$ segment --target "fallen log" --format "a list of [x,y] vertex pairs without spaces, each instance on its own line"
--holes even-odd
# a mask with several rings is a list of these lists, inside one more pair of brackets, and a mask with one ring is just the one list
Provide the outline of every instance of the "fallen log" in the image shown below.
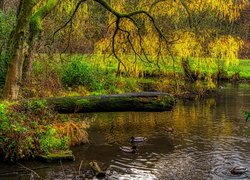
[[131,93],[111,95],[95,96],[68,97],[64,97],[50,98],[46,99],[49,105],[53,106],[54,110],[60,113],[77,113],[100,112],[112,112],[135,111],[168,111],[172,109],[175,103],[175,98],[171,95],[166,93],[156,92],[143,92],[141,93]]

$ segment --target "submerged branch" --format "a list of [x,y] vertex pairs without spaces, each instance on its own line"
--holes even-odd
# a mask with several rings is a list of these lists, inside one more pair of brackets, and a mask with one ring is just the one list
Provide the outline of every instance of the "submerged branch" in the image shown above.
[[41,177],[33,170],[19,163],[16,163],[25,169],[36,175],[38,179],[39,178],[40,180]]

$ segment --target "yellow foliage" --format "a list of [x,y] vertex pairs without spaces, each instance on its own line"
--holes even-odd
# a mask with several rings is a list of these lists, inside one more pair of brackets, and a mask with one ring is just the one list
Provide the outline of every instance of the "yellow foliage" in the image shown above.
[[228,67],[230,65],[238,65],[239,63],[238,56],[238,52],[240,48],[243,44],[243,41],[238,38],[235,38],[229,35],[230,36],[222,36],[209,43],[208,48],[210,53],[211,59],[212,57],[215,61],[222,60],[223,60],[224,64],[224,67]]
[[177,31],[174,36],[176,36],[172,39],[180,39],[175,43],[173,44],[171,49],[175,56],[177,56],[181,58],[198,57],[200,57],[202,54],[202,47],[198,39],[194,33],[192,32],[184,31]]

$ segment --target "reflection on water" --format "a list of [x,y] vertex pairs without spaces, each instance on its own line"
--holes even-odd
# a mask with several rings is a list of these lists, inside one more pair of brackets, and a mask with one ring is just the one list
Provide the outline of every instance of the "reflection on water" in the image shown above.
[[[250,172],[240,175],[232,175],[229,170],[236,165],[240,165],[250,169],[250,123],[245,121],[241,112],[250,108],[250,85],[244,85],[234,86],[230,85],[220,90],[219,94],[211,98],[195,102],[179,102],[171,112],[154,113],[150,112],[98,113],[100,114],[89,114],[86,116],[94,116],[89,132],[91,139],[91,144],[76,147],[73,149],[77,159],[74,163],[63,163],[63,167],[59,164],[48,165],[36,162],[31,162],[23,163],[27,166],[36,168],[36,172],[42,177],[46,179],[63,179],[65,176],[68,179],[92,179],[93,175],[88,167],[88,163],[93,160],[97,160],[103,168],[107,169],[107,179],[199,179],[250,179]],[[138,151],[134,154],[126,154],[118,150],[120,145],[130,145],[129,140],[131,136],[145,136],[149,140],[138,145]],[[18,172],[16,167],[7,165],[0,164],[0,179],[15,179],[21,175],[20,171]],[[161,127],[173,127],[174,133],[165,132]],[[10,168],[17,174],[1,176],[1,172],[10,172]],[[21,180],[27,178],[28,176],[21,176]],[[79,171],[79,166],[82,160],[83,163]]]

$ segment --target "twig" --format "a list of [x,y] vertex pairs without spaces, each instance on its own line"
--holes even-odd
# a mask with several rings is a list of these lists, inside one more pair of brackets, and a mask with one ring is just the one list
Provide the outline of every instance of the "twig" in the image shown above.
[[33,170],[19,163],[16,163],[25,169],[36,175],[40,180],[42,178]]
[[64,28],[72,21],[76,14],[78,9],[79,9],[80,5],[86,1],[87,0],[80,0],[77,4],[71,16],[67,22],[53,33],[53,37],[52,40],[53,38],[52,42],[54,42],[54,38],[56,34]]
[[60,159],[60,163],[64,177],[65,180],[66,178],[66,174],[63,167],[62,162]]
[[80,175],[80,171],[83,163],[83,161],[82,159],[78,170],[78,174]]

